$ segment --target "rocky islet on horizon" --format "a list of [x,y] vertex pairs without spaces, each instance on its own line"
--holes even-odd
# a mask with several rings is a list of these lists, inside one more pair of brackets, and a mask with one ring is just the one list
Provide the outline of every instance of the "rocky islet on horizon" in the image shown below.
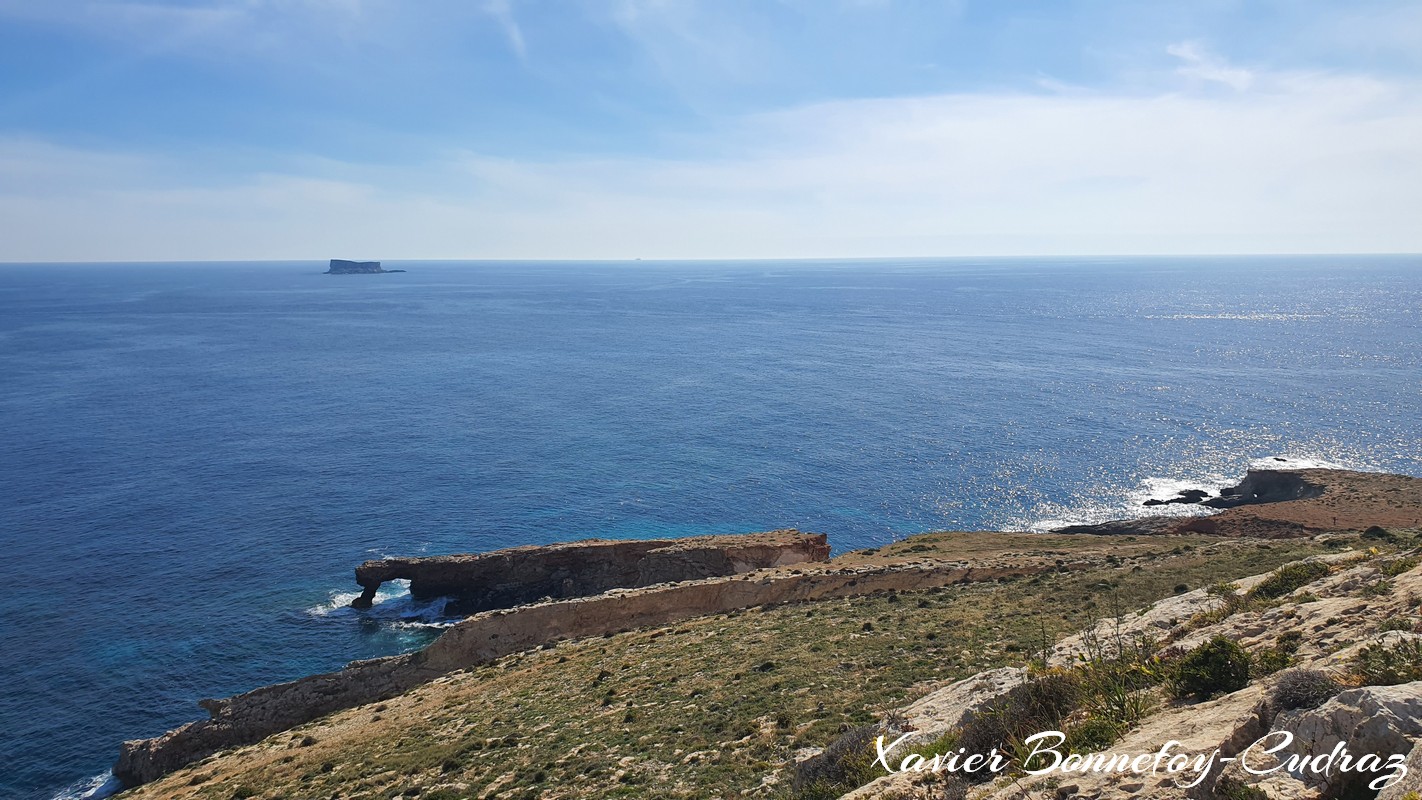
[[356,261],[341,259],[330,259],[328,269],[325,274],[370,274],[401,273],[406,271],[402,269],[384,270],[380,261]]

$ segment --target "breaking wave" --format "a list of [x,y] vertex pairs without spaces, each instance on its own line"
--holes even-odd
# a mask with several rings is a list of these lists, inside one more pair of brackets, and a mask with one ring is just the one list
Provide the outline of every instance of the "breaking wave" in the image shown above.
[[441,597],[426,601],[417,600],[410,594],[408,580],[392,580],[384,583],[377,592],[371,609],[354,609],[349,604],[361,594],[355,591],[331,590],[326,601],[305,610],[311,617],[344,620],[374,621],[393,628],[415,628],[436,629],[448,627],[458,621],[445,613],[450,598]]
[[[1116,520],[1149,517],[1197,517],[1216,513],[1214,509],[1194,504],[1143,505],[1148,500],[1168,500],[1190,490],[1199,490],[1214,496],[1226,487],[1236,484],[1245,476],[1236,463],[1201,458],[1181,468],[1194,470],[1188,474],[1143,477],[1135,484],[1099,485],[1082,492],[1067,502],[1041,502],[1028,512],[1009,519],[1004,523],[1003,530],[1045,532],[1071,525],[1094,525]],[[1251,459],[1247,463],[1248,469],[1342,469],[1358,471],[1378,471],[1377,465],[1361,454],[1354,455],[1297,450],[1285,454]]]
[[112,796],[120,791],[122,785],[112,772],[106,772],[77,782],[66,787],[55,794],[51,800],[98,800]]

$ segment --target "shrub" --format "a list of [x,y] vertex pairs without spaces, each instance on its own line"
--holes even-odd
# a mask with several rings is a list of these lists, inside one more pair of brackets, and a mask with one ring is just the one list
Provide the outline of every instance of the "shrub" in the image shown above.
[[1118,739],[1125,731],[1125,726],[1110,719],[1091,717],[1065,730],[1066,738],[1063,746],[1068,752],[1084,754],[1103,751]]
[[1414,638],[1405,638],[1390,644],[1378,644],[1364,647],[1354,659],[1351,665],[1354,673],[1363,685],[1397,685],[1422,679],[1422,641]]
[[1415,621],[1409,617],[1392,617],[1382,622],[1378,627],[1379,632],[1402,631],[1411,631],[1415,626]]
[[1394,559],[1382,565],[1381,572],[1388,577],[1395,577],[1411,570],[1421,563],[1422,563],[1422,558],[1415,557],[1405,557]]
[[1297,631],[1289,631],[1279,636],[1273,647],[1262,649],[1251,658],[1251,676],[1256,678],[1266,676],[1279,671],[1289,666],[1302,641],[1302,634]]
[[1361,590],[1361,594],[1366,597],[1381,597],[1390,594],[1393,588],[1393,582],[1387,579],[1380,579],[1372,583],[1364,585]]
[[1288,671],[1281,674],[1271,696],[1273,704],[1281,710],[1302,709],[1309,709],[1318,707],[1341,691],[1342,686],[1326,672],[1316,670],[1298,669]]
[[1328,565],[1319,561],[1303,561],[1286,565],[1276,570],[1253,588],[1249,593],[1251,597],[1262,599],[1275,599],[1291,593],[1297,589],[1329,574],[1330,570]]
[[1179,699],[1194,697],[1204,699],[1238,690],[1247,685],[1249,678],[1250,656],[1238,643],[1223,636],[1218,635],[1187,653],[1176,666],[1172,682],[1172,693]]
[[1265,648],[1252,656],[1250,665],[1251,677],[1260,678],[1273,674],[1291,665],[1292,661],[1291,655],[1276,648]]
[[1207,595],[1217,600],[1219,604],[1210,609],[1196,613],[1189,622],[1189,627],[1196,629],[1221,622],[1235,614],[1248,609],[1253,599],[1253,594],[1238,594],[1239,585],[1229,582],[1215,583],[1206,588]]
[[1227,775],[1220,779],[1213,789],[1212,796],[1218,800],[1269,800],[1269,795],[1257,787],[1248,785],[1238,778]]
[[[1047,674],[1012,688],[1006,693],[989,701],[976,710],[960,730],[957,744],[967,752],[985,754],[994,749],[1007,754],[1025,737],[1043,730],[1058,729],[1064,719],[1079,707],[1084,692],[1080,679],[1072,673],[1060,672]],[[989,772],[965,777],[969,780],[992,778]]]
[[1391,543],[1396,543],[1400,541],[1401,537],[1389,530],[1378,526],[1371,526],[1362,533],[1362,539],[1383,541]]
[[875,724],[851,729],[838,737],[819,755],[806,760],[797,766],[792,785],[795,797],[804,800],[815,800],[837,798],[846,792],[865,784],[877,776],[875,762],[875,740],[879,735],[893,736],[882,726]]

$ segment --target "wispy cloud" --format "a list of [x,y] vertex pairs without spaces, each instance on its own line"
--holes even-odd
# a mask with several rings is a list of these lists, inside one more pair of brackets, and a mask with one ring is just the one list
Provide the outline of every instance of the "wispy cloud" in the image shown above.
[[[0,147],[0,218],[7,219],[0,260],[243,257],[319,257],[354,251],[378,257],[721,257],[1163,252],[1418,251],[1422,240],[1414,219],[1422,199],[1422,86],[1361,76],[1258,72],[1249,91],[1223,94],[1175,86],[1158,92],[962,93],[913,98],[837,101],[738,119],[680,157],[531,160],[458,152],[393,174],[353,164],[266,175],[208,188],[190,188],[176,178],[185,165],[158,158],[139,168],[124,158],[9,142]],[[86,185],[72,180],[75,159],[93,173]],[[36,200],[37,186],[63,187]]]
[[1206,81],[1221,83],[1243,92],[1253,84],[1255,76],[1250,70],[1231,66],[1222,59],[1208,52],[1200,43],[1193,41],[1185,41],[1169,45],[1167,52],[1185,62],[1176,72],[1181,75]]
[[515,18],[510,0],[486,0],[484,8],[499,24],[503,30],[509,42],[510,46],[520,60],[527,60],[527,49],[522,30]]
[[[1349,69],[1319,61],[1281,67],[1263,48],[1235,48],[1189,24],[1163,31],[1157,14],[1094,50],[1053,29],[1015,42],[1001,71],[964,57],[916,84],[922,55],[951,56],[938,35],[983,22],[954,0],[923,4],[732,0],[423,0],[416,14],[406,0],[0,1],[0,19],[64,30],[60,40],[78,56],[100,53],[80,68],[58,59],[52,86],[22,79],[0,105],[0,120],[61,120],[55,131],[18,124],[0,129],[0,260],[317,257],[353,249],[377,257],[705,257],[924,255],[982,253],[1209,252],[1421,250],[1422,79],[1399,47]],[[156,123],[105,147],[102,124],[74,123],[73,110],[118,88],[156,111]],[[1422,19],[1395,6],[1390,14],[1357,15],[1318,51],[1357,51],[1368,27]],[[1014,73],[1028,45],[1057,46],[1055,56]],[[192,76],[166,81],[182,59],[203,60]],[[204,95],[216,73],[235,99]],[[193,102],[213,111],[215,122],[184,116]],[[143,63],[103,73],[122,54]],[[1032,28],[1016,16],[993,30]],[[904,33],[923,30],[909,55]],[[328,68],[304,84],[293,75]],[[83,68],[107,77],[86,83]],[[1100,61],[1078,70],[1084,53]]]

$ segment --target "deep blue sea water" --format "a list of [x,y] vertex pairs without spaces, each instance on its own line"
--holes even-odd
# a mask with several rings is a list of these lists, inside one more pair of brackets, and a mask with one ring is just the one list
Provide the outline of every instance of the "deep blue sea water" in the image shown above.
[[1146,496],[1235,480],[1252,460],[1273,456],[1422,474],[1422,256],[631,264],[407,263],[407,274],[328,277],[316,263],[0,265],[0,563],[6,571],[0,614],[0,797],[48,798],[109,768],[121,739],[154,735],[203,714],[194,703],[420,645],[432,635],[430,611],[390,594],[371,616],[340,608],[354,591],[353,566],[370,556],[463,552],[597,535],[623,537],[796,528],[827,533],[841,551],[929,529],[1029,528],[1136,513]]

